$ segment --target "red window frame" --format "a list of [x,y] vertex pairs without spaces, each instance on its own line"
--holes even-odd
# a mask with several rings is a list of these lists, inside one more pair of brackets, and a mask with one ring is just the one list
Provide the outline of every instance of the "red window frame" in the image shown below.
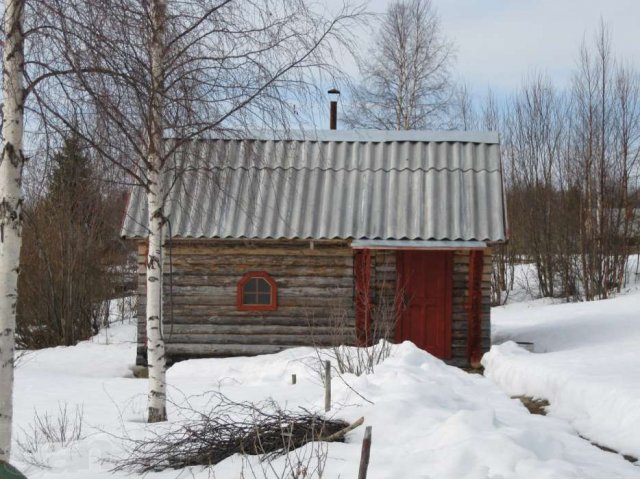
[[[277,285],[274,279],[265,271],[252,271],[244,274],[242,278],[238,281],[237,288],[237,297],[236,301],[238,310],[243,311],[272,311],[277,309]],[[246,304],[243,302],[244,292],[244,288],[250,279],[254,278],[261,278],[268,282],[271,288],[271,302],[268,304]]]

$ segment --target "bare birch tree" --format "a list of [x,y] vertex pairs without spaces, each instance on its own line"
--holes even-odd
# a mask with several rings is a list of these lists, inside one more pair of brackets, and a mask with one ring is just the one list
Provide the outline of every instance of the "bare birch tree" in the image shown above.
[[465,83],[460,83],[453,91],[453,97],[451,103],[451,116],[448,126],[453,129],[457,129],[467,131],[478,129],[481,122],[475,109],[473,99],[470,91]]
[[22,207],[22,171],[24,163],[23,147],[24,109],[24,48],[23,25],[25,4],[23,0],[5,0],[4,25],[5,38],[3,56],[3,102],[2,111],[3,119],[2,130],[3,148],[0,169],[0,461],[8,462],[10,455],[13,407],[12,402],[14,370],[15,322],[16,316],[17,284],[21,243]]
[[635,243],[633,228],[637,209],[638,171],[640,156],[640,77],[631,68],[621,66],[614,53],[606,27],[602,22],[592,44],[582,43],[577,68],[569,91],[559,91],[547,80],[538,77],[530,80],[509,100],[507,112],[502,119],[503,144],[511,236],[509,250],[535,266],[537,289],[533,293],[543,296],[563,297],[568,300],[605,298],[623,287],[630,250]]
[[543,296],[556,296],[555,271],[556,266],[564,252],[556,240],[559,226],[557,219],[560,212],[554,207],[558,202],[560,165],[562,160],[563,140],[566,136],[565,126],[566,108],[562,94],[556,92],[550,81],[543,77],[538,76],[529,80],[511,101],[509,106],[507,127],[505,133],[508,139],[508,147],[506,151],[510,165],[511,208],[518,211],[518,222],[511,227],[518,236],[530,246],[532,259],[536,267],[538,285]]
[[573,104],[572,116],[574,120],[572,131],[571,168],[577,190],[580,194],[579,215],[581,219],[580,240],[581,278],[586,299],[606,298],[611,290],[620,290],[629,251],[629,234],[635,211],[630,207],[631,180],[638,167],[640,125],[638,121],[639,114],[638,75],[627,68],[620,67],[613,51],[609,33],[605,24],[601,23],[595,38],[593,51],[586,44],[582,44],[578,71],[574,77],[572,94]]
[[450,76],[450,71],[454,57],[452,44],[441,31],[440,21],[431,0],[396,0],[390,4],[384,15],[368,55],[359,65],[362,81],[352,92],[351,105],[347,112],[346,122],[351,127],[391,129],[418,129],[437,128],[447,123],[447,113],[454,93]]
[[334,16],[314,12],[304,0],[232,2],[228,0],[150,1],[109,0],[92,2],[51,0],[49,18],[58,19],[50,43],[59,47],[60,70],[71,69],[76,74],[72,80],[60,76],[57,88],[38,97],[47,112],[49,125],[58,132],[72,131],[95,149],[98,155],[127,172],[132,180],[146,191],[148,206],[148,236],[146,313],[147,319],[147,352],[149,371],[149,422],[166,419],[165,349],[162,330],[163,278],[163,248],[165,232],[170,225],[165,206],[167,196],[180,171],[190,166],[175,164],[175,154],[186,141],[205,135],[219,135],[252,127],[285,128],[313,93],[311,73],[335,72],[332,42],[344,42],[342,29],[358,15],[348,5]]

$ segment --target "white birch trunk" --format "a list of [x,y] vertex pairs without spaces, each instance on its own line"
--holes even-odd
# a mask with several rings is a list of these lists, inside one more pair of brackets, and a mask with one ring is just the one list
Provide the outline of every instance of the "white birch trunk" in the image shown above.
[[146,299],[147,331],[147,356],[149,371],[148,421],[152,423],[166,420],[166,370],[165,347],[162,329],[163,259],[163,227],[164,219],[162,205],[163,198],[161,172],[149,171],[150,183],[147,196],[149,215],[149,243],[146,274],[146,283],[147,295]]
[[163,86],[164,32],[166,12],[166,0],[153,0],[151,7],[151,21],[152,33],[150,54],[152,79],[150,105],[150,120],[148,166],[148,177],[149,245],[146,282],[147,294],[146,314],[147,318],[147,353],[149,372],[149,387],[148,422],[166,421],[166,367],[165,346],[162,331],[163,320],[162,316],[163,282],[163,256],[164,194],[163,185],[164,143],[162,118],[163,112]]
[[22,21],[24,12],[24,0],[5,0],[4,31],[6,35],[3,60],[3,118],[2,137],[4,142],[0,167],[0,461],[9,462],[11,442],[13,380],[14,376],[14,340],[16,307],[22,220],[21,216],[22,196],[21,177],[24,158],[22,153],[24,92],[23,87],[23,73],[24,65]]

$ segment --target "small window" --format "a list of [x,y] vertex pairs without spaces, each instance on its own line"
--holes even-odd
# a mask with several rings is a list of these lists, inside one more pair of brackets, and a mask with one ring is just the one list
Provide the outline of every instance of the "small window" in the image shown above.
[[248,272],[242,277],[238,283],[237,292],[237,306],[239,310],[276,310],[277,306],[277,287],[275,282],[271,276],[265,272]]

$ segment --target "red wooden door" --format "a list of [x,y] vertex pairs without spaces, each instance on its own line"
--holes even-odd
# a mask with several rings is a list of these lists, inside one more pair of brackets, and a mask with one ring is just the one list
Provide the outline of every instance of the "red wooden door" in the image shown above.
[[398,280],[398,286],[404,299],[396,331],[396,341],[410,340],[419,347],[439,358],[451,358],[452,263],[452,253],[440,251],[399,251],[397,256]]

